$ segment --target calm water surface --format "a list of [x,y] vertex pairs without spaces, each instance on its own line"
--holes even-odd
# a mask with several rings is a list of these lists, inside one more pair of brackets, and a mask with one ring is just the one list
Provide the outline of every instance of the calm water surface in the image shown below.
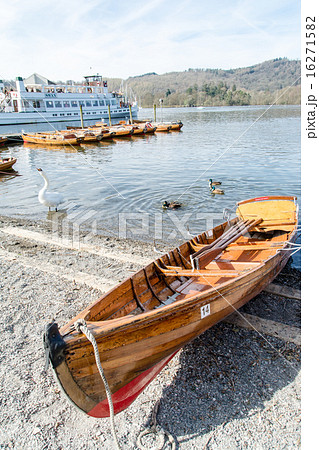
[[[93,222],[99,231],[139,239],[151,240],[156,239],[175,243],[186,238],[185,229],[195,234],[207,228],[214,219],[214,225],[223,221],[222,215],[224,208],[233,209],[236,201],[258,196],[271,195],[296,195],[300,202],[300,106],[274,106],[267,111],[267,106],[246,107],[182,108],[157,110],[158,120],[182,120],[184,126],[181,131],[108,141],[97,144],[83,145],[74,149],[25,145],[1,148],[1,156],[12,155],[18,159],[15,168],[21,176],[0,178],[0,214],[33,219],[52,220],[45,207],[38,202],[37,195],[44,182],[35,168],[40,167],[47,173],[50,183],[50,190],[57,190],[63,194],[66,203],[61,207],[66,214],[65,219],[91,226]],[[161,205],[164,200],[177,200],[184,205],[181,209],[171,212],[163,211]],[[222,182],[223,195],[212,195],[208,187],[209,177]],[[152,118],[152,109],[141,109],[138,118]],[[299,256],[294,256],[294,264],[300,266]],[[4,129],[0,133],[8,133],[16,130]],[[49,129],[44,124],[41,129]],[[59,124],[60,129],[66,125]]]

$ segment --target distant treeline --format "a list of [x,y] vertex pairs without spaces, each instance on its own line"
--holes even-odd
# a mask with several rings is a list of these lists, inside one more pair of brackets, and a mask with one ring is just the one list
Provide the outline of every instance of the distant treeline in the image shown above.
[[[299,60],[289,60],[285,58],[278,58],[273,60],[264,62],[247,68],[225,70],[219,69],[189,69],[183,72],[174,72],[161,75],[150,73],[130,78],[124,82],[130,92],[134,92],[141,107],[151,107],[155,104],[159,105],[159,99],[163,100],[163,106],[203,106],[271,104],[275,102],[279,104],[300,104],[301,100],[300,87],[300,77],[301,65]],[[116,79],[108,79],[109,91],[117,90],[122,80]]]
[[[163,99],[163,106],[206,106],[275,104],[301,104],[300,78],[301,70],[301,60],[289,60],[285,58],[278,58],[249,67],[226,70],[218,69],[205,69],[201,68],[191,69],[181,72],[173,72],[160,75],[151,72],[124,80],[116,78],[105,78],[108,82],[109,92],[117,91],[121,85],[128,97],[136,97],[140,106],[145,107],[151,107],[155,104],[159,106],[159,100]],[[7,80],[4,84],[8,87],[15,86],[15,80]]]

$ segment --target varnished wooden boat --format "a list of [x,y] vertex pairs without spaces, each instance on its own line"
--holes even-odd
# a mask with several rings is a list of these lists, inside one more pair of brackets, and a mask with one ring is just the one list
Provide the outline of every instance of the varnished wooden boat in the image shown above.
[[119,124],[118,124],[112,127],[122,127],[127,129],[132,130],[132,135],[142,135],[146,133],[147,131],[146,126],[144,123],[138,124],[132,123],[134,124],[126,124],[126,122],[124,121],[120,121]]
[[[138,120],[134,120],[134,123],[139,124],[149,124],[154,127],[156,128],[159,126],[163,129],[161,129],[157,131],[178,131],[183,127],[183,123],[179,120],[180,121],[165,122],[157,123],[159,122],[146,121]],[[167,127],[170,127],[170,129],[168,130]]]
[[77,136],[73,133],[65,134],[67,133],[48,132],[46,133],[40,132],[38,133],[23,133],[22,136],[24,142],[37,144],[56,145],[79,145],[83,140],[83,138]]
[[102,140],[104,137],[104,133],[103,135],[102,130],[98,130],[82,129],[84,130],[78,129],[70,129],[66,130],[63,130],[58,133],[68,134],[73,133],[77,138],[81,138],[83,142],[96,142]]
[[156,126],[156,133],[159,132],[169,132],[171,130],[172,126],[170,124],[159,122],[153,123],[154,126]]
[[4,145],[8,140],[6,136],[0,136],[0,146]]
[[183,128],[183,123],[180,121],[175,121],[173,122],[164,122],[164,124],[167,124],[171,126],[170,132],[171,131],[177,131],[181,130],[182,126]]
[[[133,133],[133,127],[125,124],[121,124],[110,126],[109,126],[102,122],[98,122],[90,127],[88,127],[83,129],[80,127],[75,127],[72,129],[77,131],[81,130],[85,130],[102,133],[103,135],[103,139],[119,137],[124,137],[131,136]],[[71,130],[71,127],[67,127],[68,130]]]
[[16,163],[17,159],[12,157],[8,158],[0,158],[0,171],[6,171],[12,169],[12,166]]
[[133,133],[133,127],[130,125],[121,125],[123,124],[109,126],[105,125],[101,125],[97,124],[91,127],[91,129],[101,129],[103,134],[104,133],[109,133],[111,138],[122,137],[127,137],[132,135]]
[[130,137],[133,133],[133,127],[131,126],[127,126],[118,125],[114,126],[108,127],[110,128],[108,129],[114,133],[114,138],[121,137]]
[[147,122],[145,124],[144,130],[144,134],[154,134],[157,128],[157,127],[152,124],[153,123]]
[[83,318],[96,340],[103,369],[111,390],[115,413],[125,409],[157,374],[180,348],[253,298],[273,280],[285,265],[292,251],[297,234],[298,210],[295,197],[275,197],[250,198],[237,204],[236,217],[191,239],[145,267],[104,295],[61,328],[54,323],[48,324],[45,335],[45,343],[52,366],[63,389],[71,401],[90,416],[103,417],[110,415],[103,384],[97,369],[92,345],[83,333],[74,330],[74,322]]
[[146,124],[149,123],[151,126],[156,128],[155,132],[167,132],[171,130],[172,128],[172,123],[170,122],[150,122],[134,120],[134,125],[145,126],[146,128]]
[[144,135],[146,130],[146,127],[144,125],[140,126],[141,125],[132,124],[134,125],[128,125],[133,128],[133,132],[132,134],[133,136],[138,135]]

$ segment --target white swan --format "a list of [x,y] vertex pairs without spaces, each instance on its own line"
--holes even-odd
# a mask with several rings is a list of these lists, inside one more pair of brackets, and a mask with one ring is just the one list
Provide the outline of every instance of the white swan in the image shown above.
[[43,188],[39,191],[38,198],[39,202],[49,207],[49,212],[51,207],[54,207],[57,212],[57,206],[63,202],[63,195],[57,192],[48,192],[47,190],[49,187],[49,183],[48,179],[46,175],[41,168],[36,169],[39,171],[40,175],[44,178],[45,182]]

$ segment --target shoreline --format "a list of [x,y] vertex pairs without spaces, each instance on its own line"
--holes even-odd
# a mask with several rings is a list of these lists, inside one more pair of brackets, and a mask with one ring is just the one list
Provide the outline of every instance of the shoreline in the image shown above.
[[[45,361],[42,340],[43,326],[54,318],[60,326],[102,294],[102,282],[110,287],[135,272],[147,261],[156,258],[152,243],[95,235],[81,247],[85,233],[80,235],[80,250],[76,246],[79,242],[62,239],[55,243],[48,223],[4,216],[0,216],[1,320],[3,334],[1,344],[1,379],[0,398],[3,413],[0,443],[5,448],[53,449],[58,448],[83,448],[87,449],[114,448],[108,420],[90,418],[72,406],[61,393],[51,371],[44,372]],[[161,400],[157,417],[160,425],[174,436],[180,449],[257,448],[300,448],[300,349],[297,345],[222,322],[200,336],[180,351],[129,408],[115,417],[115,425],[122,450],[136,448],[136,438],[143,429],[149,425],[154,404]],[[279,298],[272,294],[263,292],[241,309],[245,312],[300,328],[300,301]],[[276,282],[300,289],[300,271],[288,267],[277,277]],[[144,438],[150,447],[155,443]]]

